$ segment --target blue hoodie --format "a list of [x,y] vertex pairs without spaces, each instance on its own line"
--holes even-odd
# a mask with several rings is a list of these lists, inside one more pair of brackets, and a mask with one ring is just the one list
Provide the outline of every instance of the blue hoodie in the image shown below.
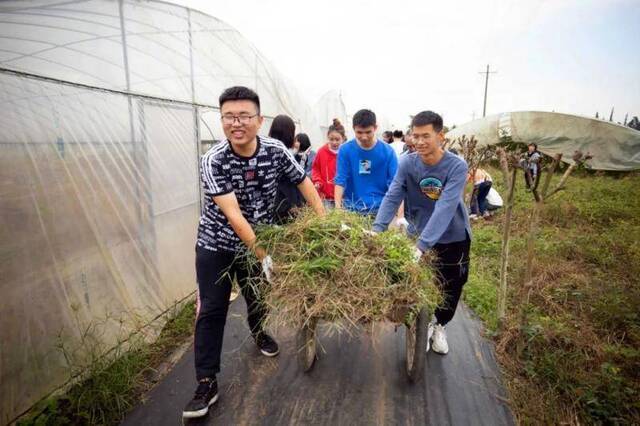
[[431,248],[438,243],[452,243],[466,240],[467,236],[471,239],[471,229],[466,208],[463,201],[463,191],[466,183],[468,168],[466,161],[447,151],[438,163],[430,166],[425,164],[417,153],[412,153],[401,158],[398,171],[384,199],[374,222],[373,231],[380,232],[386,230],[396,213],[401,202],[405,200],[405,216],[409,224],[408,233],[418,237],[417,247],[423,251]]
[[334,183],[344,188],[343,204],[346,209],[366,214],[376,213],[397,171],[397,157],[393,150],[388,144],[378,140],[373,148],[367,150],[360,147],[355,139],[340,146],[337,158],[337,168]]

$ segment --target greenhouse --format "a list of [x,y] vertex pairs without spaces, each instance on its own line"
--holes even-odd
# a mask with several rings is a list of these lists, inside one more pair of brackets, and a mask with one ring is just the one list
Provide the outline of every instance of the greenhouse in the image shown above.
[[571,157],[575,151],[592,154],[593,158],[588,163],[588,167],[596,170],[629,171],[640,168],[640,132],[632,128],[611,122],[568,114],[536,111],[520,111],[493,115],[466,123],[451,130],[446,136],[452,141],[465,135],[469,137],[474,136],[481,145],[492,145],[500,143],[502,137],[508,137],[515,142],[526,144],[532,143],[537,145],[540,151],[550,156],[562,154],[564,162],[572,162]]
[[242,35],[222,21],[193,10],[156,1],[102,0],[57,2],[45,1],[7,1],[0,3],[0,98],[3,114],[0,131],[2,202],[0,209],[2,251],[0,315],[2,319],[0,361],[1,424],[10,421],[50,392],[63,385],[68,375],[63,354],[58,348],[62,343],[81,359],[87,349],[84,333],[89,328],[107,350],[134,329],[144,328],[194,291],[194,241],[200,208],[199,157],[214,141],[223,138],[216,99],[225,87],[241,84],[258,90],[267,129],[273,116],[286,112],[317,142],[321,138],[315,115],[294,89]]

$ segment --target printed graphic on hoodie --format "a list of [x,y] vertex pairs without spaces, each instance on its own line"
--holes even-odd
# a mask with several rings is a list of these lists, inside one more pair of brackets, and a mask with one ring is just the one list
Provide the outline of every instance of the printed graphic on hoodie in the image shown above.
[[443,189],[443,185],[441,181],[434,177],[428,177],[420,180],[420,187],[423,194],[429,198],[435,201],[439,199]]

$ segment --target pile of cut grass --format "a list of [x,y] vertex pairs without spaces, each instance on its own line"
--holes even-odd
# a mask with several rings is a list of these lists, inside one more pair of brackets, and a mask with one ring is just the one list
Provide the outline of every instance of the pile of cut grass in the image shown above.
[[273,259],[276,272],[273,282],[264,289],[265,302],[270,308],[270,322],[276,326],[284,325],[297,327],[318,319],[348,326],[383,320],[409,321],[422,306],[432,310],[440,302],[441,294],[433,282],[428,255],[419,264],[413,261],[414,242],[398,232],[392,231],[371,235],[363,230],[370,229],[370,221],[358,215],[342,211],[332,211],[322,218],[309,211],[302,211],[292,223],[283,227],[272,226],[260,228],[257,233],[258,244],[266,249]]

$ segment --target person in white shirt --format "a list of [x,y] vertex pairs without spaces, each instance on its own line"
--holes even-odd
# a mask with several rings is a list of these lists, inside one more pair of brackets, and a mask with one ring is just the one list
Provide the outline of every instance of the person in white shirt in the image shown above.
[[473,176],[470,172],[468,176],[468,181],[473,181],[474,185],[474,189],[471,202],[471,213],[470,218],[475,219],[479,217],[488,217],[487,206],[487,196],[492,186],[492,178],[484,169],[478,168]]
[[390,144],[396,154],[397,158],[401,155],[405,148],[405,144],[403,140],[403,132],[400,130],[395,130],[393,133],[393,142]]

